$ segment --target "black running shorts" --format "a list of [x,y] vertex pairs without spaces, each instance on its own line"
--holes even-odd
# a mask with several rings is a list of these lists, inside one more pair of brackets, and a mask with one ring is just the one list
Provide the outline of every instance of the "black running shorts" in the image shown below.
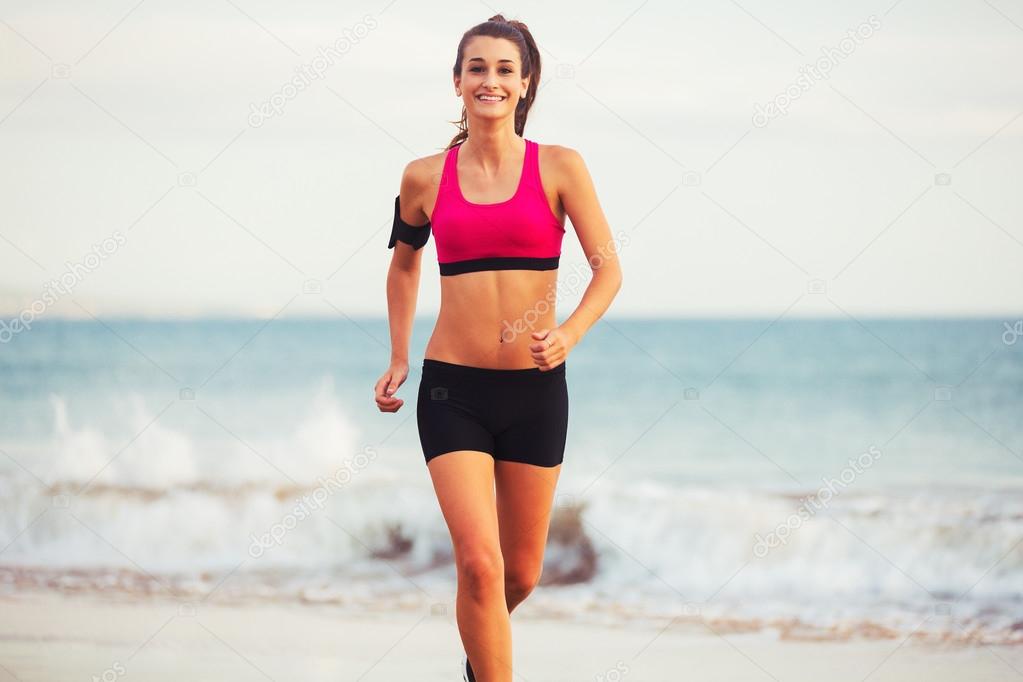
[[565,361],[548,371],[537,368],[515,369],[482,368],[424,358],[417,400],[417,419],[420,440],[426,461],[445,453],[458,450],[475,450],[491,454],[495,459],[551,467],[562,463],[567,434],[568,398]]

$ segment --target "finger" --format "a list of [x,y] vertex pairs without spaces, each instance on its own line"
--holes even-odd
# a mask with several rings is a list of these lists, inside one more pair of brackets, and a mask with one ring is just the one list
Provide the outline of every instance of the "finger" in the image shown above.
[[393,400],[377,401],[380,409],[384,411],[394,411],[404,403],[401,399],[395,399]]
[[537,360],[537,364],[544,370],[550,369],[557,365],[560,361],[561,357],[561,353],[551,353],[547,354],[542,354]]
[[389,397],[396,389],[398,385],[392,375],[386,374],[376,383],[375,390],[376,395],[383,397]]
[[387,397],[391,397],[401,385],[400,379],[395,375],[388,374],[381,378],[381,387],[379,394]]

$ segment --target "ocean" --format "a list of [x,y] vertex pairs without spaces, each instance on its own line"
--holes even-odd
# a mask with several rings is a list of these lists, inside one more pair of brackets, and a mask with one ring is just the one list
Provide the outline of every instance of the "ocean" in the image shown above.
[[[541,585],[523,607],[568,618],[610,622],[654,618],[729,630],[773,630],[788,636],[915,636],[995,642],[1023,642],[1023,323],[1009,319],[607,319],[599,321],[566,360],[570,402],[569,434]],[[386,318],[339,318],[335,320],[42,320],[0,342],[0,592],[36,589],[142,597],[165,595],[184,600],[275,600],[358,609],[419,608],[451,598],[455,575],[447,533],[419,447],[414,404],[423,351],[434,320],[416,320],[407,381],[396,394],[407,402],[395,415],[377,411],[373,385],[386,369],[389,353]]]

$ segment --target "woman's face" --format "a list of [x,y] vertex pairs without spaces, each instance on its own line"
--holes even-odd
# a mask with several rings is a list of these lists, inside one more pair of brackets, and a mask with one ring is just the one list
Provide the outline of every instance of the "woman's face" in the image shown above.
[[[464,47],[461,76],[454,77],[456,92],[460,91],[468,114],[489,118],[513,117],[518,101],[527,90],[529,78],[522,78],[521,61],[517,46],[509,40],[484,36],[475,36]],[[497,96],[498,100],[481,99],[481,95]]]

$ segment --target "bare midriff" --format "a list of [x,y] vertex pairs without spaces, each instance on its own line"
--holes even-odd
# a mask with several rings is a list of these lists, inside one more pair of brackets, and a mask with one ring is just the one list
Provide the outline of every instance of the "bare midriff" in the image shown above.
[[478,367],[505,369],[537,368],[529,346],[540,342],[532,338],[531,332],[556,327],[556,300],[557,274],[556,270],[495,270],[471,272],[441,277],[441,303],[437,321],[424,353],[425,358]]

